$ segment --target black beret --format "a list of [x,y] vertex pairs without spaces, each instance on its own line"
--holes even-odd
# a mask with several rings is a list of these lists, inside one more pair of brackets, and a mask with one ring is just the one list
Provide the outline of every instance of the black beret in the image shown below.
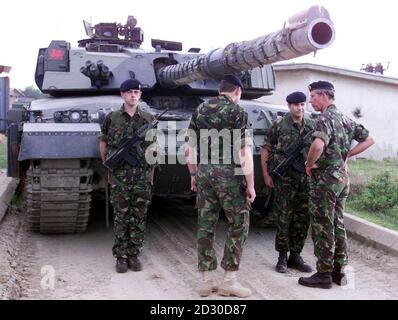
[[141,87],[141,83],[137,80],[133,79],[130,79],[123,82],[120,87],[120,91],[122,92],[126,92],[133,89],[134,90],[139,89],[140,91]]
[[236,76],[234,75],[225,75],[222,80],[223,80],[233,85],[238,86],[243,90],[244,89],[242,81]]
[[292,104],[297,104],[301,103],[306,102],[306,95],[302,92],[294,92],[290,94],[286,97],[286,99],[287,103]]
[[310,91],[317,90],[334,90],[334,87],[332,83],[325,81],[317,81],[319,82],[314,82],[309,85],[309,89]]

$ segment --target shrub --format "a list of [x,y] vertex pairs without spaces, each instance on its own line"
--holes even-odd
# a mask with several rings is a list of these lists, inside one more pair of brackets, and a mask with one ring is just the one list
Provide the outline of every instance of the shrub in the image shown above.
[[364,210],[377,213],[382,212],[390,211],[391,209],[396,210],[398,209],[398,184],[396,181],[392,181],[390,173],[386,171],[382,173],[371,179],[371,181],[361,190],[355,190],[352,194],[352,204],[360,210]]

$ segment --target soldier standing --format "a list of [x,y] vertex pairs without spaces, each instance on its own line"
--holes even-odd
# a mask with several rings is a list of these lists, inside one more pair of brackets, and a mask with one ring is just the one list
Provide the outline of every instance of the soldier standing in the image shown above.
[[[312,234],[314,245],[314,252],[317,259],[317,272],[310,277],[300,278],[298,283],[305,286],[328,289],[332,287],[332,281],[339,285],[346,285],[346,279],[343,268],[348,264],[346,231],[344,226],[343,217],[345,203],[349,193],[349,182],[347,168],[347,160],[369,148],[375,142],[363,125],[358,124],[341,113],[334,104],[335,93],[333,84],[325,81],[311,83],[309,87],[311,98],[310,102],[315,110],[323,113],[315,125],[314,140],[310,148],[306,164],[306,171],[310,179],[310,196],[309,207],[311,216]],[[351,149],[352,139],[360,142]]]
[[[237,280],[237,272],[239,268],[243,245],[248,235],[250,203],[254,202],[255,196],[253,170],[252,143],[250,138],[245,138],[246,131],[249,127],[248,114],[237,104],[242,94],[243,84],[238,77],[231,75],[226,75],[220,83],[219,90],[220,95],[200,105],[193,113],[188,132],[186,155],[191,178],[191,187],[194,191],[197,187],[198,229],[197,237],[198,251],[198,268],[202,275],[202,283],[199,292],[200,296],[207,296],[213,291],[217,290],[214,278],[214,271],[217,267],[217,260],[213,246],[215,237],[215,232],[220,210],[223,209],[228,221],[228,229],[221,267],[226,271],[224,279],[218,289],[218,294],[226,296],[235,296],[243,298],[251,295],[250,289],[243,287]],[[214,129],[218,132],[228,132],[224,139],[209,140],[205,133]],[[237,165],[241,165],[245,178],[236,174]],[[225,154],[226,150],[233,151],[228,155],[232,155],[234,150],[238,155],[232,159]],[[199,146],[200,161],[197,166],[197,152],[195,146]],[[208,165],[208,149],[212,156]],[[232,135],[238,133],[237,139],[232,139]]]
[[[109,174],[109,181],[111,185],[111,201],[114,211],[114,238],[113,255],[116,259],[116,272],[125,273],[129,267],[132,271],[142,271],[142,265],[137,255],[142,251],[146,222],[147,208],[151,198],[151,187],[154,167],[146,162],[143,151],[149,146],[149,142],[142,141],[141,146],[134,147],[130,152],[140,164],[134,167],[124,161],[119,167]],[[126,137],[131,138],[140,127],[154,120],[154,117],[140,107],[138,103],[142,93],[140,81],[131,79],[121,83],[120,90],[124,103],[120,109],[107,115],[102,126],[100,138],[100,153],[103,163],[107,157],[118,149],[122,139]]]
[[[301,172],[298,167],[292,166],[283,177],[271,177],[272,174],[268,168],[272,170],[268,161],[271,157],[274,164],[278,164],[285,160],[284,150],[292,146],[313,129],[314,123],[312,119],[304,118],[306,95],[301,92],[293,92],[287,96],[286,100],[288,104],[289,112],[282,118],[277,119],[273,124],[265,137],[264,144],[261,153],[261,161],[264,180],[266,186],[270,188],[274,188],[274,209],[277,216],[277,232],[275,242],[275,249],[280,253],[276,267],[276,271],[282,273],[286,273],[288,267],[296,269],[303,272],[312,272],[311,267],[305,263],[300,255],[304,246],[308,231],[310,220],[308,209],[309,188],[308,181],[304,168],[304,164],[311,141],[307,141],[304,145],[295,161],[302,166]],[[290,252],[289,259],[287,257],[287,252]]]

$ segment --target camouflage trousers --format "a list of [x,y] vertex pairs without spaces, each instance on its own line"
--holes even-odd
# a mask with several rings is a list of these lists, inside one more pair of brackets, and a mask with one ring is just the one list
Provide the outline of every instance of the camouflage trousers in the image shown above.
[[117,170],[113,172],[111,187],[111,194],[110,198],[114,213],[114,235],[113,256],[117,258],[122,257],[126,258],[134,255],[138,255],[142,250],[146,225],[147,209],[151,199],[151,190],[150,177],[149,173],[141,169],[133,169],[129,170]]
[[285,178],[275,180],[274,210],[277,217],[277,232],[275,242],[275,247],[276,251],[281,252],[293,251],[300,254],[303,249],[307,236],[310,223],[310,217],[308,209],[309,191],[309,185],[308,180],[305,174],[294,173],[290,176],[286,176]]
[[348,174],[344,171],[327,171],[313,170],[310,182],[310,194],[309,209],[311,214],[312,236],[314,244],[314,253],[317,258],[317,268],[318,272],[332,272],[334,267],[343,267],[348,263],[347,246],[347,238],[343,218],[345,203],[349,193],[349,185]]
[[244,176],[235,176],[234,171],[234,166],[224,165],[199,165],[196,178],[198,189],[197,201],[198,215],[198,231],[197,235],[198,253],[198,267],[200,271],[205,271],[217,269],[217,260],[214,248],[215,234],[217,224],[219,217],[219,213],[222,208],[228,221],[228,228],[221,267],[228,271],[235,271],[239,269],[240,260],[242,255],[242,249],[247,237],[249,229],[249,213],[250,207],[246,201]]

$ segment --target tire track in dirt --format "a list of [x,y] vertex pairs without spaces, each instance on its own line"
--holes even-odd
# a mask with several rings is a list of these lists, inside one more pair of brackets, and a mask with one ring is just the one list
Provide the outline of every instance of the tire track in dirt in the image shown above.
[[28,286],[28,282],[24,279],[30,275],[34,259],[34,253],[29,248],[30,238],[26,226],[24,214],[19,211],[16,206],[11,205],[4,219],[0,225],[0,299],[19,299],[23,291]]
[[[94,299],[201,299],[197,293],[200,277],[197,267],[196,234],[197,230],[197,217],[193,207],[179,203],[155,207],[149,215],[148,224],[143,251],[141,257],[145,269],[141,272],[129,272],[125,274],[117,274],[114,267],[115,261],[111,253],[113,238],[112,229],[106,229],[102,220],[102,212],[98,212],[101,216],[92,220],[86,233],[73,235],[42,235],[29,233],[24,225],[23,214],[8,214],[0,227],[0,265],[5,271],[0,278],[0,297],[4,299]],[[252,224],[244,250],[238,277],[242,284],[248,286],[254,292],[250,299],[327,299],[398,299],[398,259],[349,239],[350,266],[353,274],[353,285],[345,288],[334,285],[331,290],[314,289],[303,287],[297,284],[297,279],[305,274],[290,270],[287,274],[280,274],[274,271],[278,255],[274,248],[275,229],[263,229]],[[225,219],[221,216],[216,233],[215,250],[220,263],[222,257],[227,226]],[[40,287],[42,278],[41,267],[51,265],[55,271],[55,289],[46,291]],[[315,265],[312,241],[308,237],[303,253],[304,259],[313,266]],[[219,267],[215,273],[221,282],[224,271]],[[208,299],[231,299],[212,294]]]

